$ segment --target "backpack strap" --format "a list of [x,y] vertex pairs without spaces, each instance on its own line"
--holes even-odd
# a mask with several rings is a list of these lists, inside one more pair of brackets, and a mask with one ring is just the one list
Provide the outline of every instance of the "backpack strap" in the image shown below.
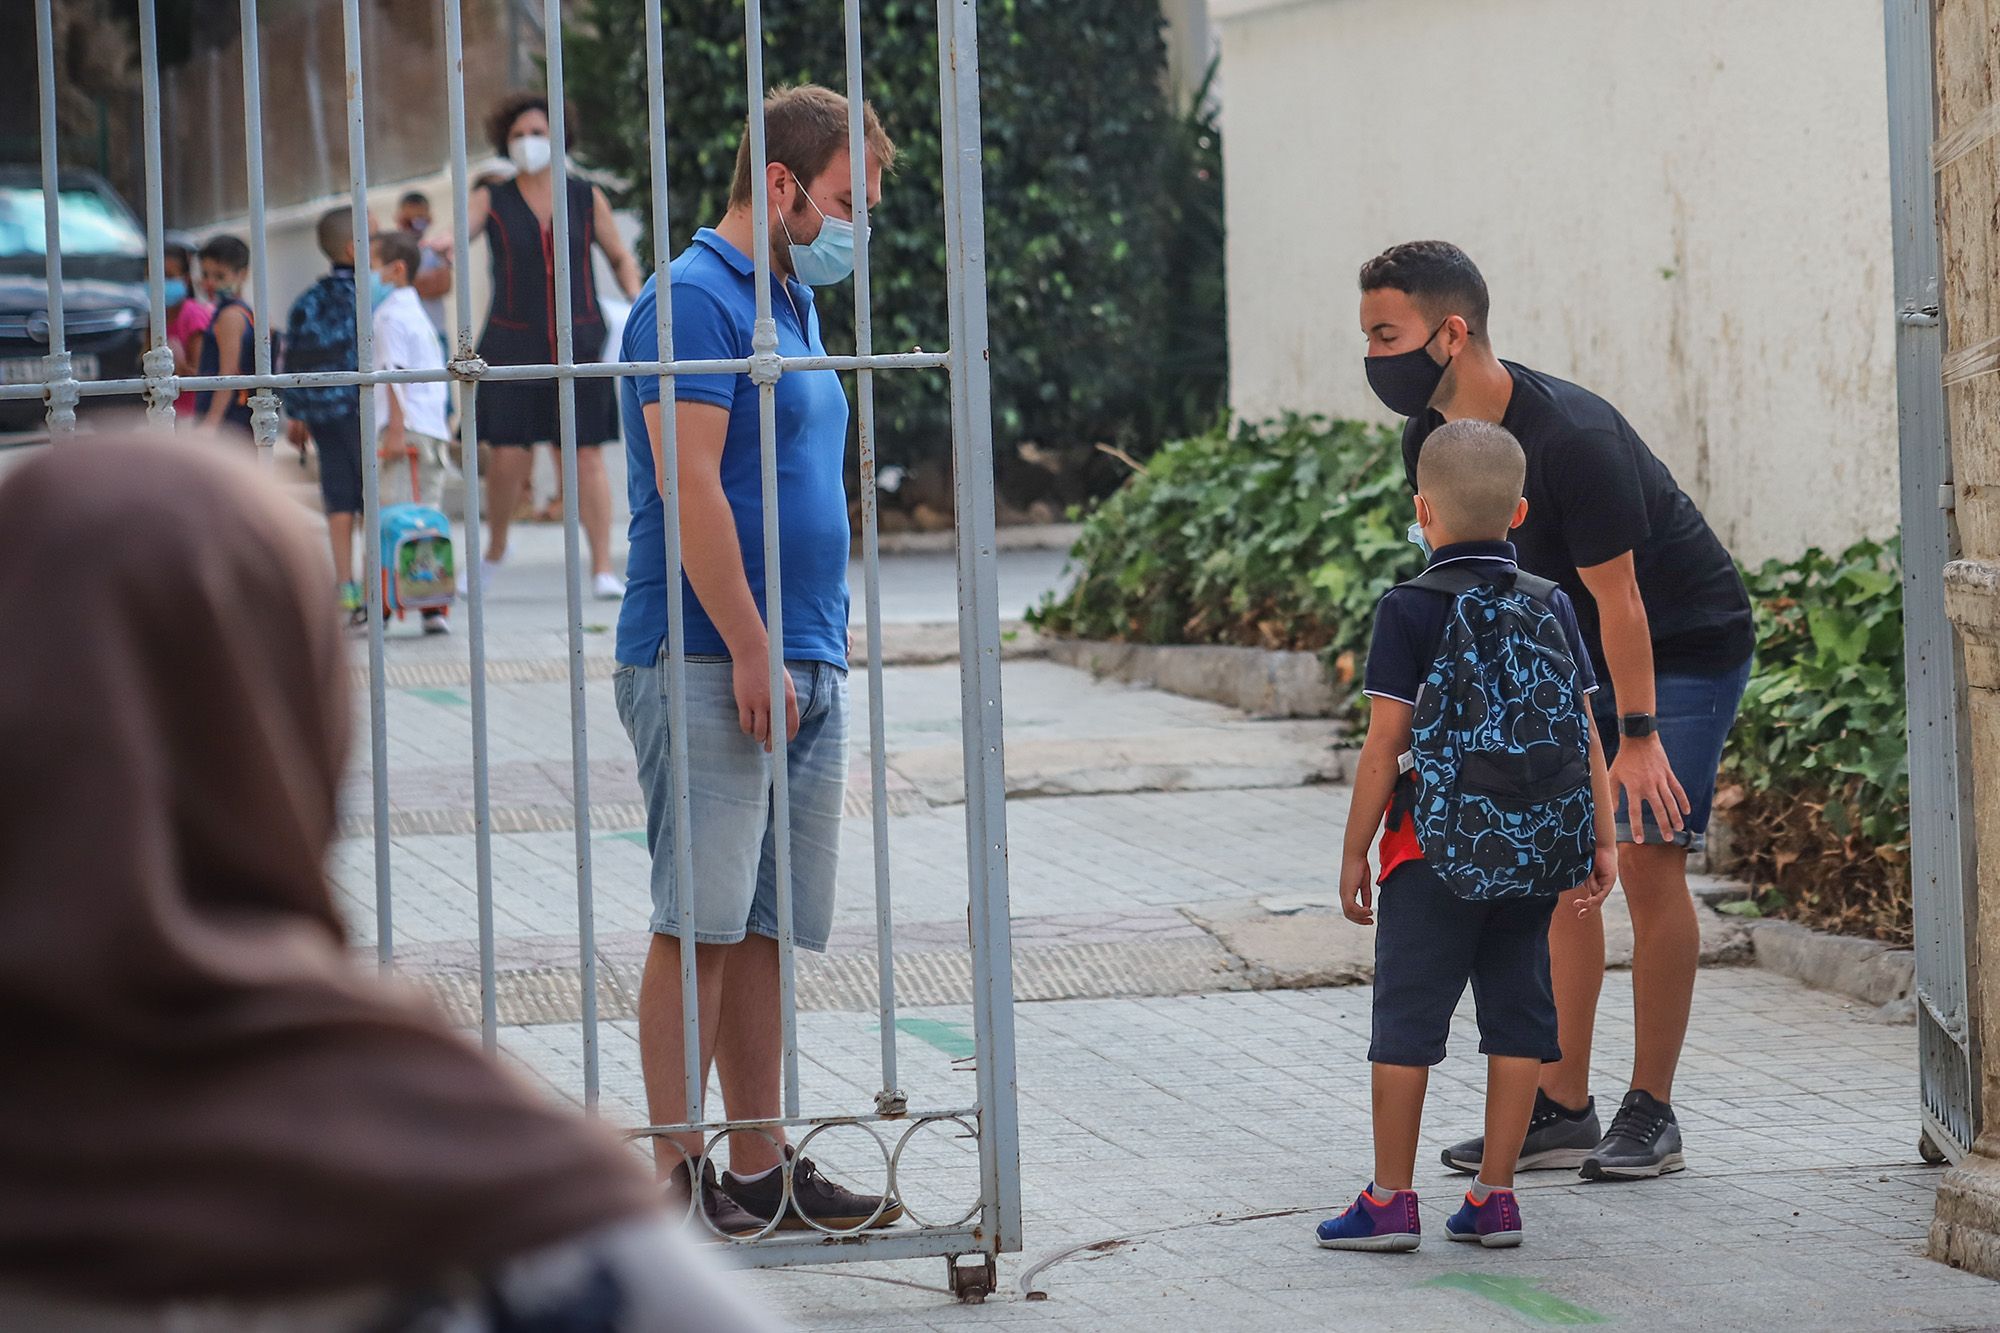
[[1545,605],[1550,605],[1558,586],[1554,581],[1517,569],[1484,573],[1465,565],[1448,565],[1429,569],[1397,586],[1438,592],[1455,597],[1480,586],[1489,585],[1515,590]]
[[1553,598],[1558,588],[1557,582],[1522,571],[1517,571],[1513,584],[1515,590],[1546,606],[1552,606]]
[[1464,564],[1450,564],[1429,569],[1397,586],[1441,593],[1454,597],[1481,586],[1506,586],[1509,580],[1506,572],[1491,574],[1481,572]]

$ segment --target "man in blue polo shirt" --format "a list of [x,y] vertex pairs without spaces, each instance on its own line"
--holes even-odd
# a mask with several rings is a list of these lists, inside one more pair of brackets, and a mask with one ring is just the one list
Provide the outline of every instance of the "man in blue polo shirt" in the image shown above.
[[[793,929],[798,946],[823,951],[830,929],[847,761],[848,505],[843,483],[849,407],[836,371],[786,371],[774,385],[785,698],[771,697],[758,388],[747,374],[681,375],[673,381],[684,578],[666,570],[659,474],[663,412],[658,376],[620,382],[630,505],[628,585],[619,620],[615,689],[620,717],[633,741],[648,814],[653,933],[639,1003],[641,1055],[653,1124],[688,1123],[702,1116],[685,1105],[681,948],[690,935],[696,950],[704,1066],[719,1069],[726,1114],[737,1121],[778,1118],[782,1048],[771,796],[773,727],[787,727]],[[804,86],[775,91],[765,102],[771,312],[782,357],[825,355],[812,287],[842,281],[852,272],[854,237],[847,99],[822,87]],[[899,1205],[833,1185],[775,1129],[731,1136],[729,1173],[692,1180],[702,1136],[682,1134],[656,1152],[676,1197],[699,1200],[711,1226],[732,1235],[761,1229],[786,1208],[779,1225],[848,1228],[897,1221]],[[673,352],[677,361],[750,358],[756,314],[753,170],[746,133],[726,214],[671,263]],[[675,861],[666,682],[668,604],[675,583],[684,605],[693,923],[682,922]],[[625,325],[624,360],[659,359],[655,281],[648,280]],[[872,208],[896,151],[870,108],[865,115],[867,200]],[[792,1157],[792,1199],[785,1204],[782,1157]]]

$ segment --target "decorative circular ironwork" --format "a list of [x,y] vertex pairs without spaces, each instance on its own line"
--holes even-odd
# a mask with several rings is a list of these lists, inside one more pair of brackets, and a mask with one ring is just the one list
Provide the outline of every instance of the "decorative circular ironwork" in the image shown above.
[[887,1182],[874,1210],[865,1221],[853,1226],[834,1227],[824,1226],[812,1218],[802,1209],[795,1210],[807,1227],[824,1235],[847,1235],[874,1227],[896,1197],[891,1153],[881,1134],[871,1125],[863,1121],[814,1126],[797,1145],[795,1157],[785,1159],[784,1166],[787,1201],[791,1200],[793,1166],[798,1157],[802,1157],[813,1140],[830,1129],[851,1127],[865,1131],[883,1156]]
[[899,1184],[902,1156],[914,1136],[928,1125],[939,1124],[955,1125],[972,1137],[977,1138],[977,1129],[963,1117],[955,1115],[925,1116],[912,1122],[900,1137],[889,1163],[889,1191],[903,1206],[905,1216],[921,1228],[949,1227],[966,1225],[978,1214],[983,1202],[977,1198],[962,1216],[953,1221],[943,1222],[925,1220],[902,1193]]

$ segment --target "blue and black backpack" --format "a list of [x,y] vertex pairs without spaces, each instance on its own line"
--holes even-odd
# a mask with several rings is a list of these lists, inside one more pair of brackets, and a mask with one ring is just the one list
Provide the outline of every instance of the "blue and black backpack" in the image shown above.
[[[354,371],[357,367],[356,295],[352,273],[325,273],[299,297],[290,310],[284,344],[283,369],[287,372]],[[359,392],[357,386],[321,386],[285,388],[281,393],[287,414],[310,425],[323,425],[359,414]]]
[[1462,899],[1479,900],[1558,894],[1582,885],[1592,870],[1596,843],[1588,713],[1577,664],[1552,604],[1556,584],[1524,572],[1447,566],[1430,570],[1400,586],[1447,594],[1453,599],[1439,647],[1415,702],[1412,747],[1403,762],[1417,781],[1412,817],[1425,861]]

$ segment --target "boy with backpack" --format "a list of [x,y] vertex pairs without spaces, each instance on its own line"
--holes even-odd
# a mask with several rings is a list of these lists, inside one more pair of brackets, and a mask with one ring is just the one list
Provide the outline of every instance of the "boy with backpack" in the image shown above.
[[[1512,1186],[1516,1158],[1528,1129],[1542,1063],[1560,1059],[1547,930],[1559,895],[1583,887],[1578,914],[1595,911],[1616,880],[1615,836],[1604,760],[1587,697],[1598,686],[1571,604],[1559,587],[1519,570],[1508,535],[1526,515],[1524,452],[1508,430],[1488,422],[1462,419],[1432,433],[1418,462],[1417,527],[1431,559],[1423,574],[1388,591],[1379,605],[1363,683],[1373,709],[1352,792],[1340,880],[1343,913],[1356,924],[1377,924],[1372,1030],[1374,1179],[1345,1213],[1318,1225],[1318,1242],[1327,1249],[1413,1251],[1422,1239],[1413,1174],[1429,1067],[1443,1060],[1453,1011],[1470,980],[1488,1071],[1485,1156],[1464,1204],[1445,1223],[1447,1238],[1495,1248],[1520,1244],[1523,1224]],[[1379,925],[1370,882],[1369,845],[1380,825]]]
[[[353,617],[363,613],[364,593],[355,576],[355,531],[364,507],[359,394],[355,386],[286,387],[282,394],[286,412],[291,419],[290,439],[302,449],[309,435],[319,454],[319,480],[342,609]],[[285,342],[285,369],[289,372],[352,371],[357,368],[355,268],[351,216],[346,208],[332,208],[322,215],[317,225],[317,241],[331,268],[299,297],[289,312]]]

